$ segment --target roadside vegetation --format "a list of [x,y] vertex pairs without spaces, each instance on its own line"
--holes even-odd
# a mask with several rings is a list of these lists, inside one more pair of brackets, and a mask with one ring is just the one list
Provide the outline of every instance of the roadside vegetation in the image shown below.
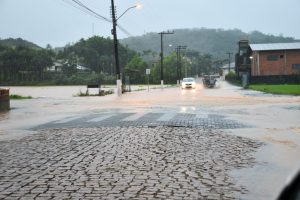
[[[116,83],[116,73],[114,55],[114,47],[112,39],[98,36],[94,36],[87,39],[81,39],[74,43],[58,48],[53,48],[49,44],[45,49],[31,42],[20,39],[0,39],[0,86],[25,86],[72,85],[85,85],[94,84],[107,85]],[[248,34],[238,30],[204,29],[182,29],[176,30],[174,36],[170,37],[166,37],[165,45],[164,68],[164,84],[176,84],[177,76],[177,70],[183,77],[198,76],[221,73],[220,68],[229,61],[225,52],[229,51],[233,52],[236,47],[236,41],[240,38],[245,38],[249,36],[250,41],[261,43],[268,42],[284,42],[293,41],[293,38],[287,38],[279,36],[266,35],[257,31],[252,32]],[[149,79],[149,84],[160,84],[161,79],[160,64],[160,42],[159,35],[155,33],[151,33],[138,37],[131,37],[120,41],[119,50],[119,59],[123,77],[127,85],[136,84],[147,84]],[[170,48],[171,43],[176,44],[183,44],[188,46],[187,50],[183,50],[179,53],[174,52],[174,47]],[[232,79],[227,80],[234,84],[240,85],[240,81]],[[151,73],[149,77],[145,74],[146,69],[151,69]]]
[[[272,84],[274,85],[268,84],[251,84],[247,87],[252,90],[259,91],[267,93],[275,94],[290,95],[300,95],[300,85],[298,84]],[[239,77],[238,78],[234,72],[230,72],[230,73],[226,75],[225,79],[230,83],[237,86],[242,86],[241,80]]]
[[104,96],[109,95],[114,93],[113,90],[105,90],[107,91],[103,90],[99,91],[99,93],[94,94],[90,94],[88,90],[85,91],[87,92],[83,92],[80,90],[78,94],[73,96],[77,97],[75,96],[79,97],[83,97],[94,96]]
[[276,94],[293,95],[300,95],[300,85],[272,85],[256,84],[252,84],[254,85],[250,85],[249,88],[250,89],[258,91],[260,91],[268,93]]
[[32,97],[30,96],[23,96],[15,94],[11,94],[10,97],[11,100],[21,100],[28,99],[32,99]]
[[242,86],[242,83],[240,78],[236,76],[237,75],[233,72],[229,72],[225,77],[225,80],[234,85],[238,86]]
[[[113,41],[109,38],[95,36],[87,39],[81,39],[77,42],[73,44],[69,44],[62,48],[57,48],[53,49],[49,44],[46,48],[42,48],[27,41],[19,39],[0,40],[0,85],[11,86],[19,85],[26,86],[74,85],[84,85],[95,84],[106,85],[115,84],[116,80],[115,74]],[[147,84],[149,79],[149,84],[160,84],[161,75],[160,70],[159,53],[151,50],[146,50],[142,52],[137,52],[128,48],[127,46],[119,45],[119,54],[120,66],[124,68],[124,76],[126,84]],[[226,59],[220,59],[216,60],[212,55],[189,49],[179,55],[182,77],[214,73],[218,73],[218,69]],[[165,55],[164,62],[164,80],[165,84],[175,84],[177,79],[177,56],[175,52]],[[145,74],[146,69],[151,69],[151,73],[149,77]]]

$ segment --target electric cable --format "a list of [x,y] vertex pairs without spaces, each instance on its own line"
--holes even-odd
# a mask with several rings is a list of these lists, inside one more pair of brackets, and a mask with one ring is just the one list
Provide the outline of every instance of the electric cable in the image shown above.
[[[105,17],[94,11],[81,2],[82,1],[77,0],[73,0],[67,1],[69,0],[62,0],[66,3],[78,9],[87,14],[97,18],[98,19],[103,20],[107,22],[112,23],[112,20],[109,19]],[[125,34],[130,37],[133,36],[133,35],[124,28],[122,26],[118,25],[117,26],[121,32],[122,31]]]

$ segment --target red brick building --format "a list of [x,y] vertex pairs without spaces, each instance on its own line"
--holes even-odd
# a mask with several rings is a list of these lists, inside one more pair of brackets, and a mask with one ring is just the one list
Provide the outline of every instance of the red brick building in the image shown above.
[[300,42],[298,43],[282,43],[260,44],[249,44],[251,54],[250,58],[251,58],[251,77],[264,76],[278,76],[295,75],[300,74]]

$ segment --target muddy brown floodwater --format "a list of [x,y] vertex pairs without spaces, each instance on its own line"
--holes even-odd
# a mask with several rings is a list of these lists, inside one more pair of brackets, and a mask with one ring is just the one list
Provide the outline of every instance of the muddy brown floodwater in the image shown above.
[[[243,199],[275,199],[289,177],[300,169],[300,160],[296,159],[300,154],[300,96],[272,95],[240,88],[221,81],[216,88],[210,89],[204,88],[200,81],[196,88],[183,90],[176,86],[158,90],[159,86],[153,86],[148,93],[147,87],[136,87],[137,90],[146,89],[138,92],[127,93],[119,97],[115,94],[103,97],[74,97],[80,90],[85,91],[85,86],[24,87],[10,87],[12,94],[27,95],[33,96],[33,99],[20,101],[12,100],[11,104],[12,110],[6,113],[0,113],[0,141],[16,140],[35,133],[34,127],[42,126],[49,123],[53,126],[61,124],[71,126],[81,126],[82,120],[93,122],[104,120],[102,124],[106,123],[105,119],[109,119],[114,115],[122,114],[127,117],[127,122],[133,123],[134,120],[142,119],[136,124],[143,124],[157,116],[154,122],[166,123],[171,120],[180,117],[175,123],[189,124],[204,127],[201,123],[212,125],[208,130],[212,127],[220,127],[217,123],[223,123],[228,127],[221,131],[228,135],[237,136],[250,139],[262,144],[257,151],[253,151],[251,156],[255,158],[257,164],[244,168],[230,170],[230,175],[237,183],[245,188],[238,198]],[[232,126],[232,122],[235,122],[246,126]],[[73,120],[78,120],[73,124],[66,124]],[[93,119],[88,117],[98,115]]]

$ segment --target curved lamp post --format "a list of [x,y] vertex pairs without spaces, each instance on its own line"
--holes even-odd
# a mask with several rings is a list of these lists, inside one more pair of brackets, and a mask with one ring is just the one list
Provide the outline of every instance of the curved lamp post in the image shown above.
[[142,8],[142,5],[141,4],[137,4],[133,6],[128,8],[116,19],[117,21],[126,13],[131,9],[135,8],[140,9]]
[[116,14],[115,9],[114,0],[111,0],[112,15],[112,19],[113,25],[112,34],[114,38],[114,44],[115,60],[116,66],[117,84],[117,92],[118,96],[121,96],[122,92],[122,86],[120,69],[118,51],[118,43],[116,27],[117,25],[117,21],[127,12],[131,9],[136,8],[141,8],[141,6],[142,5],[138,4],[134,6],[130,7],[123,12],[120,16],[121,17],[116,18]]

